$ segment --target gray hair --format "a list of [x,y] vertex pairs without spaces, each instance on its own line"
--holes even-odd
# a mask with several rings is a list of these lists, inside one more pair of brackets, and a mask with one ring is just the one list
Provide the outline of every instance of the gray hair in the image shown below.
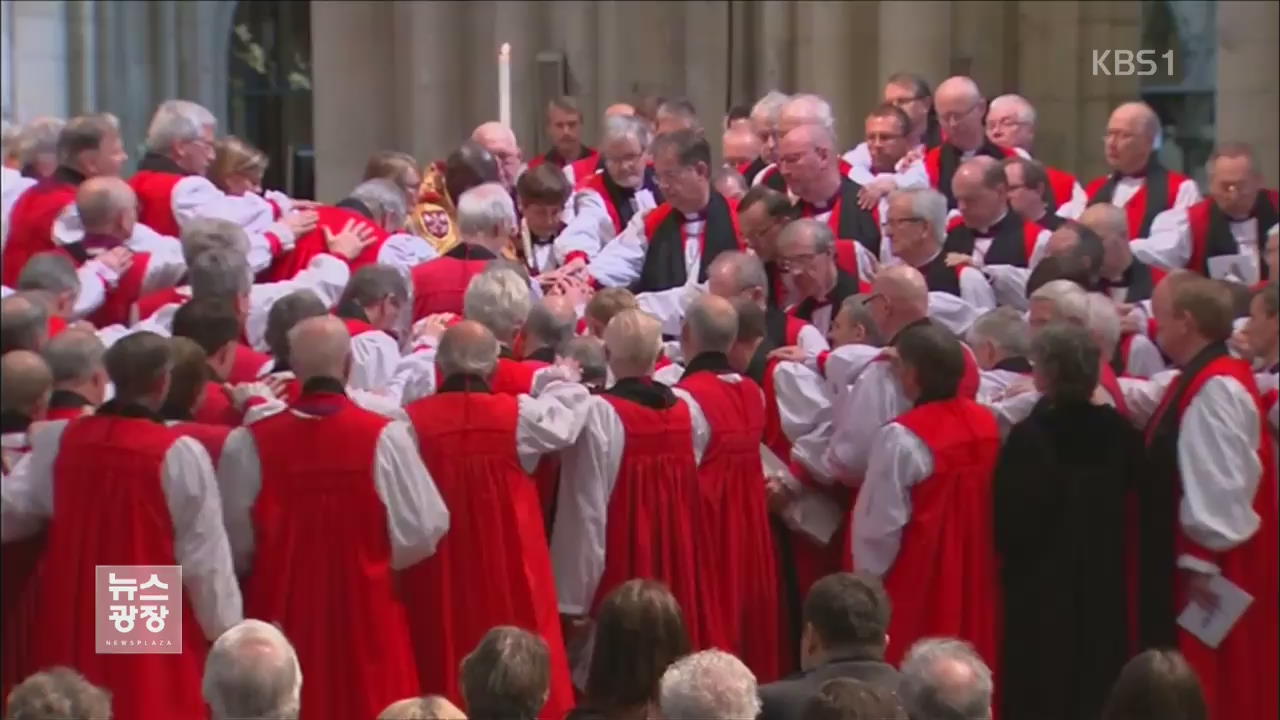
[[562,356],[576,361],[580,365],[582,382],[589,386],[603,387],[609,370],[603,341],[593,337],[575,337],[566,342],[560,353]]
[[493,373],[496,367],[500,348],[497,339],[487,330],[480,336],[468,336],[461,333],[453,333],[446,331],[443,335],[437,350],[436,361],[444,378],[460,375],[474,375],[487,378]]
[[1085,326],[1095,339],[1099,350],[1109,357],[1113,353],[1122,333],[1120,318],[1114,300],[1105,294],[1099,293],[1088,293],[1086,297],[1086,308],[1087,316]]
[[[902,679],[898,694],[912,720],[985,720],[991,717],[993,682],[990,669],[970,644],[962,640],[946,638],[925,638],[915,643],[908,652],[901,666]],[[962,685],[940,670],[945,664],[962,665],[971,677]]]
[[391,180],[384,178],[375,178],[364,181],[351,191],[349,198],[359,201],[370,211],[373,221],[389,231],[396,231],[404,226],[408,213],[407,201],[404,189]]
[[464,296],[464,316],[485,326],[503,343],[510,343],[529,316],[531,305],[529,285],[517,273],[505,268],[490,268],[477,275],[470,281]]
[[136,194],[128,183],[117,178],[95,178],[82,184],[76,195],[76,208],[84,228],[90,231],[106,227],[123,211],[137,206]]
[[545,297],[543,301],[533,303],[524,326],[524,333],[527,338],[535,339],[544,345],[553,348],[557,353],[573,337],[576,329],[577,317],[571,305],[557,313],[557,308],[547,303]]
[[119,135],[119,120],[109,112],[89,115],[78,116],[72,119],[61,129],[57,141],[58,162],[71,167],[81,152],[100,149],[104,139],[112,135]]
[[1084,289],[1074,282],[1063,279],[1057,279],[1046,283],[1034,291],[1029,298],[1031,301],[1040,300],[1052,303],[1056,319],[1072,321],[1083,326],[1087,324],[1089,315],[1087,294]]
[[1022,313],[1011,307],[1005,306],[993,309],[978,317],[970,328],[968,334],[969,345],[975,345],[982,341],[990,342],[1007,355],[1014,357],[1026,357],[1029,345],[1029,326]]
[[18,148],[17,153],[20,162],[24,165],[33,163],[42,155],[57,155],[59,137],[66,124],[63,119],[50,116],[43,116],[34,119],[24,125],[18,132],[17,139]]
[[233,300],[250,292],[252,284],[252,273],[244,255],[225,249],[211,249],[200,254],[188,267],[188,278],[193,298],[225,298]]
[[105,689],[95,686],[77,671],[67,667],[53,667],[31,675],[13,688],[7,699],[6,718],[14,720],[42,720],[46,718],[82,718],[96,720],[109,720],[111,713],[111,693]]
[[516,225],[514,204],[508,191],[501,184],[490,182],[481,184],[462,193],[458,200],[457,212],[459,233],[464,237],[476,235],[494,234],[506,236]]
[[742,292],[751,288],[757,288],[767,289],[769,285],[766,271],[763,264],[757,256],[743,251],[733,251],[720,252],[712,262],[708,269],[709,274],[715,272],[718,267],[731,267],[735,291]]
[[1124,210],[1110,203],[1095,203],[1084,210],[1076,220],[1081,224],[1091,229],[1103,239],[1123,239],[1127,244],[1129,232],[1127,216]]
[[19,349],[36,351],[46,335],[49,316],[48,308],[37,292],[28,291],[14,293],[0,301],[0,354]]
[[1013,109],[1018,120],[1034,126],[1036,119],[1036,112],[1031,103],[1021,95],[1011,93],[998,96],[989,102],[989,110],[995,110],[1005,107]]
[[146,146],[149,151],[160,153],[167,153],[174,143],[190,141],[200,138],[205,127],[216,127],[217,123],[216,119],[210,111],[197,103],[185,100],[173,99],[164,102],[158,107],[150,123],[146,137]]
[[288,361],[289,353],[288,333],[295,325],[307,318],[325,315],[329,310],[315,292],[308,289],[301,289],[279,298],[270,306],[264,337],[272,355],[279,360]]
[[52,374],[54,383],[61,383],[88,379],[100,370],[106,371],[103,358],[106,351],[105,346],[95,333],[76,329],[68,329],[50,339],[42,351],[42,355]]
[[729,720],[745,720],[757,717],[761,708],[756,679],[750,670],[736,657],[720,650],[711,649],[685,656],[668,667],[661,678],[659,695],[662,715],[666,720],[705,720],[713,718]]
[[1030,358],[1035,364],[1038,372],[1047,382],[1046,394],[1053,400],[1081,403],[1089,402],[1099,379],[1100,369],[1100,350],[1085,329],[1069,323],[1057,322],[1047,326],[1037,333],[1030,346]]
[[602,133],[601,144],[624,138],[635,139],[639,145],[642,152],[647,150],[652,139],[652,132],[650,124],[643,119],[630,115],[615,115],[605,119]]
[[363,267],[352,274],[338,304],[344,306],[353,302],[363,308],[374,304],[388,297],[393,297],[402,305],[408,301],[408,285],[405,277],[396,267],[385,264],[371,264]]
[[892,191],[890,198],[891,203],[895,197],[909,197],[912,215],[916,218],[928,222],[936,240],[940,246],[944,243],[947,231],[947,200],[940,192],[931,188],[908,188]]
[[798,237],[810,237],[813,241],[814,253],[830,253],[834,249],[835,238],[834,233],[827,223],[808,218],[802,218],[789,222],[783,229],[779,238],[779,243],[786,242]]
[[750,113],[752,117],[763,116],[771,126],[776,124],[782,107],[790,100],[789,96],[775,89],[769,91],[752,106]]
[[845,298],[842,302],[837,314],[842,313],[848,313],[851,319],[863,328],[865,334],[863,344],[876,347],[884,346],[884,340],[866,302],[871,298],[871,294],[858,293]]
[[189,267],[195,264],[195,259],[207,251],[216,249],[225,250],[247,257],[250,245],[247,233],[239,224],[224,219],[208,217],[198,217],[184,224],[181,235],[181,241],[184,260]]
[[780,115],[786,113],[789,109],[793,112],[800,114],[807,119],[806,124],[810,123],[819,125],[834,136],[836,129],[835,119],[830,103],[820,95],[809,93],[801,93],[793,96],[780,108]]
[[81,284],[75,267],[70,259],[63,253],[56,251],[44,251],[31,256],[23,266],[17,280],[16,289],[42,291],[58,295],[66,293],[78,294]]
[[692,302],[686,310],[684,320],[686,327],[701,351],[708,352],[728,352],[736,339],[738,327],[737,313],[728,301],[717,296],[701,295]]
[[206,660],[202,686],[203,694],[215,720],[296,720],[300,711],[300,696],[303,679],[299,661],[292,645],[278,628],[260,620],[246,619],[226,631],[214,642]]

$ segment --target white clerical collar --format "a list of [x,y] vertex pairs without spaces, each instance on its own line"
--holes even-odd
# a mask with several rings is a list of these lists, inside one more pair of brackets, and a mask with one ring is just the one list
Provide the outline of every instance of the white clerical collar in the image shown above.
[[988,236],[992,234],[992,229],[998,226],[1006,217],[1009,212],[1007,208],[999,217],[986,228],[981,230],[974,229],[973,232],[975,235]]

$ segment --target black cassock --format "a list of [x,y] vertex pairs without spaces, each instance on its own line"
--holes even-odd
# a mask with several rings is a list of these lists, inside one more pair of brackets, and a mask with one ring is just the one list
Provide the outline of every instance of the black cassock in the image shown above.
[[1005,612],[1001,689],[1004,718],[1046,720],[1094,720],[1127,655],[1126,523],[1125,502],[1142,478],[1143,448],[1141,434],[1113,408],[1081,404],[1056,407],[1043,398],[1028,418],[1014,426],[1000,456],[994,483],[994,521]]

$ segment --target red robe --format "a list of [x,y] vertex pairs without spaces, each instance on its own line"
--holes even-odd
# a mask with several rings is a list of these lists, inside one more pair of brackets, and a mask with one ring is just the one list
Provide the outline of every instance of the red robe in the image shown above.
[[419,694],[419,687],[405,614],[393,572],[386,509],[376,490],[372,469],[378,440],[389,419],[359,408],[341,394],[305,393],[295,405],[314,417],[301,418],[288,410],[250,425],[260,459],[262,483],[252,510],[255,546],[251,573],[245,585],[245,616],[278,623],[295,648],[305,676],[301,700],[307,720],[372,718],[394,700]]
[[692,446],[692,426],[688,406],[681,401],[666,409],[655,409],[607,392],[599,395],[615,409],[625,430],[625,441],[619,470],[608,502],[604,568],[592,605],[592,615],[611,590],[633,578],[649,578],[665,583],[682,607],[688,635],[696,647],[703,647],[697,614],[700,569],[696,566],[694,517],[698,499],[697,469]]
[[994,543],[992,483],[1001,442],[996,420],[990,411],[970,399],[956,398],[922,404],[894,420],[915,434],[931,452],[934,473],[910,488],[911,516],[902,531],[900,550],[885,577],[885,586],[893,604],[886,661],[897,665],[911,645],[923,637],[941,636],[956,637],[971,642],[998,679],[1000,600],[1001,596]]
[[184,590],[182,623],[184,651],[180,654],[97,654],[94,633],[95,565],[176,565],[174,529],[162,483],[161,470],[165,455],[180,435],[157,421],[104,413],[100,408],[98,414],[70,421],[64,430],[53,469],[54,515],[48,527],[46,552],[38,589],[40,618],[63,618],[62,622],[41,622],[34,631],[31,660],[36,668],[63,664],[81,671],[89,681],[111,691],[115,718],[203,718],[208,715],[201,694],[201,672],[208,644]]
[[[140,169],[128,181],[137,196],[138,206],[138,221],[146,225],[162,235],[181,238],[181,229],[172,208],[172,194],[174,187],[186,176],[176,172],[148,169]],[[146,156],[144,160],[155,156]]]
[[353,220],[371,232],[375,240],[369,245],[353,260],[342,257],[353,273],[364,266],[376,263],[379,254],[389,235],[385,230],[364,216],[348,208],[322,205],[315,208],[318,217],[317,226],[311,231],[297,238],[293,249],[277,256],[267,271],[268,281],[276,282],[289,280],[305,269],[314,257],[329,252],[327,240],[324,233],[326,229],[335,234],[339,233],[347,223]]
[[748,377],[733,383],[720,380],[714,369],[689,373],[676,385],[694,397],[710,426],[710,438],[698,470],[699,501],[695,507],[696,558],[703,577],[699,589],[698,621],[708,645],[727,649],[745,662],[761,683],[770,682],[779,676],[780,647],[778,585],[760,452],[766,414],[760,388]]
[[450,527],[434,553],[405,572],[404,587],[423,693],[444,695],[460,706],[459,664],[491,627],[512,624],[538,634],[547,642],[551,657],[551,686],[542,717],[561,718],[574,706],[573,689],[561,631],[554,578],[538,495],[531,477],[523,470],[517,452],[518,398],[512,395],[446,390],[416,401],[405,408],[419,439],[423,459],[450,513]]
[[68,205],[74,203],[77,190],[76,185],[50,178],[41,181],[21,194],[12,209],[7,230],[8,236],[4,245],[0,270],[0,281],[5,286],[16,287],[18,278],[25,264],[32,256],[41,252],[56,249],[53,238],[53,226],[58,217]]
[[464,296],[471,279],[482,272],[491,260],[496,259],[495,255],[483,247],[461,244],[440,257],[416,266],[410,271],[413,287],[413,320],[418,320],[433,314],[444,313],[462,314]]
[[[7,697],[13,686],[38,669],[30,665],[31,637],[40,616],[34,593],[37,582],[36,574],[45,546],[45,532],[41,531],[34,536],[0,544],[0,622],[0,697]],[[25,442],[26,429],[14,426],[5,428],[5,437],[11,432],[21,435],[24,442],[20,449],[6,445],[3,460],[4,473],[0,477],[7,475],[30,449]]]
[[[1216,355],[1206,352],[1183,368],[1182,377],[1169,386],[1147,427],[1147,443],[1157,490],[1164,490],[1167,504],[1147,502],[1144,512],[1163,514],[1163,529],[1173,531],[1172,549],[1175,558],[1183,553],[1216,564],[1223,577],[1247,591],[1254,599],[1217,648],[1211,648],[1180,627],[1176,628],[1176,644],[1200,679],[1211,720],[1235,720],[1245,718],[1272,718],[1280,716],[1280,695],[1276,681],[1278,666],[1276,650],[1280,643],[1280,632],[1277,627],[1277,605],[1280,601],[1280,579],[1275,554],[1277,545],[1276,474],[1274,451],[1254,376],[1246,362],[1228,356],[1224,346]],[[1184,413],[1205,383],[1213,377],[1231,377],[1240,383],[1253,399],[1261,416],[1257,452],[1263,469],[1251,505],[1261,520],[1258,530],[1241,544],[1224,552],[1215,552],[1196,543],[1177,525],[1177,515],[1183,492],[1177,468],[1177,431]],[[1158,558],[1153,562],[1165,564],[1165,574],[1151,571],[1151,563],[1144,568],[1143,581],[1168,578],[1167,572],[1174,572],[1172,586],[1155,582],[1143,590],[1142,607],[1145,643],[1163,645],[1174,636],[1173,619],[1188,604],[1185,572],[1172,570],[1173,558]],[[1144,524],[1144,532],[1155,525]]]

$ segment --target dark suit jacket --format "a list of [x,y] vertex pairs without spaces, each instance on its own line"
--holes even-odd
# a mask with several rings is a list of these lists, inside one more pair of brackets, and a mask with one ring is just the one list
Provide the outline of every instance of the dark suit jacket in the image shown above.
[[799,720],[809,699],[816,695],[822,684],[828,680],[838,678],[853,678],[895,692],[899,684],[899,673],[894,667],[880,660],[849,658],[838,658],[808,671],[797,673],[785,679],[762,686],[759,691],[762,702],[762,710],[758,720]]

